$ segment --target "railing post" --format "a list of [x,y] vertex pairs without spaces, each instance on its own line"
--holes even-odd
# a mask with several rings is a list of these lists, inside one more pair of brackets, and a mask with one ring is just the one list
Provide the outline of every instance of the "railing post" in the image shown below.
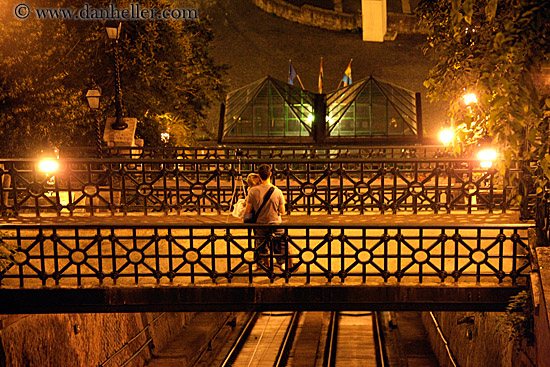
[[326,116],[326,94],[316,94],[315,97],[314,118],[312,128],[312,135],[314,140],[317,144],[321,144],[325,142],[327,131],[325,116]]

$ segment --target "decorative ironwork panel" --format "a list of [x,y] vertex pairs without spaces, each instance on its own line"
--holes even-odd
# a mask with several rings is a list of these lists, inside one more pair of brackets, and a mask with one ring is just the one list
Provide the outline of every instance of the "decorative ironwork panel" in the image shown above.
[[[1,287],[88,286],[134,285],[176,285],[212,283],[225,284],[233,282],[253,283],[266,281],[299,284],[335,282],[349,284],[374,282],[398,285],[405,282],[420,283],[480,283],[525,284],[529,273],[529,260],[526,241],[528,225],[492,226],[475,227],[461,226],[446,228],[435,226],[426,228],[356,225],[343,226],[303,225],[280,225],[284,232],[281,236],[254,237],[253,231],[257,226],[227,224],[155,226],[128,225],[114,226],[36,226],[3,226],[3,240],[13,248],[10,265],[0,272]],[[268,260],[255,271],[254,266],[263,255]],[[278,254],[274,249],[276,244],[290,251]],[[277,262],[286,264],[286,271],[274,266]]]
[[227,212],[242,192],[241,179],[265,162],[273,166],[273,182],[286,194],[288,213],[336,213],[357,212],[364,214],[372,212],[391,213],[429,211],[435,213],[504,211],[519,207],[513,203],[515,190],[521,178],[520,171],[509,169],[503,177],[493,168],[481,168],[477,160],[398,158],[341,158],[330,159],[278,158],[250,159],[240,157],[233,159],[221,159],[214,156],[208,159],[179,159],[145,160],[111,159],[97,160],[69,159],[59,160],[60,167],[53,177],[40,171],[37,160],[2,160],[0,198],[0,209],[4,215],[40,216],[45,215],[95,215],[101,212],[116,215],[124,215],[131,212],[146,215],[156,212],[167,214]]

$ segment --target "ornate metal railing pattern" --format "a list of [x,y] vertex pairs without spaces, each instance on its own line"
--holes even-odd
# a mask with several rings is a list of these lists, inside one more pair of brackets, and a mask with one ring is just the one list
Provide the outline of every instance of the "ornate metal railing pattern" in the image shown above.
[[53,178],[40,171],[37,160],[0,160],[0,176],[2,180],[0,191],[0,209],[3,214],[20,214],[40,216],[45,214],[68,215],[93,215],[100,209],[114,215],[118,213],[138,212],[147,215],[154,211],[169,214],[214,212],[221,213],[229,210],[237,195],[242,195],[241,178],[256,170],[260,164],[267,163],[273,166],[273,181],[285,194],[288,213],[336,213],[357,212],[363,214],[370,212],[388,213],[430,211],[434,213],[506,211],[514,207],[514,193],[522,174],[517,170],[507,170],[504,176],[499,175],[496,169],[482,169],[477,160],[439,159],[372,159],[247,159],[145,160],[106,159],[102,160],[60,159],[60,168]]
[[[303,145],[278,147],[272,146],[256,146],[252,145],[228,146],[227,145],[212,147],[103,147],[103,157],[134,159],[233,159],[240,157],[254,159],[269,159],[273,158],[292,159],[304,158],[309,159],[367,158],[442,158],[450,156],[443,145],[434,145],[380,146],[350,146],[324,147]],[[97,147],[67,147],[60,150],[62,158],[97,157]]]
[[[260,238],[256,247],[252,229],[257,225],[231,224],[153,225],[149,226],[132,224],[111,226],[81,225],[72,226],[6,225],[2,227],[3,241],[17,248],[12,254],[13,263],[0,273],[0,283],[3,287],[86,286],[178,284],[201,284],[266,281],[275,282],[281,279],[288,283],[299,284],[335,282],[357,284],[372,282],[388,282],[396,285],[400,282],[431,283],[487,282],[512,284],[525,283],[529,270],[526,241],[528,225],[497,225],[478,227],[461,226],[449,227],[435,226],[431,227],[350,225],[343,226],[303,225],[283,224],[284,236]],[[272,263],[278,256],[289,270],[281,271],[272,265],[262,266],[255,272],[253,266],[266,246]],[[269,244],[277,241],[287,245],[291,254],[280,255],[274,254]]]

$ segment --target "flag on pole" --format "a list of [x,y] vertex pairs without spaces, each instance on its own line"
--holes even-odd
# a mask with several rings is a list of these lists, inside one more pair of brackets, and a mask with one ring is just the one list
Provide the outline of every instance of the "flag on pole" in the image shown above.
[[344,84],[344,88],[345,87],[352,84],[352,75],[351,64],[353,60],[354,59],[351,59],[344,73],[344,76],[342,80]]
[[294,68],[291,60],[289,60],[289,67],[288,84],[293,85],[294,79],[297,78],[299,82],[302,89],[305,89],[301,80],[299,76]]
[[288,84],[293,85],[294,79],[295,79],[297,75],[296,71],[293,66],[292,62],[290,61],[289,71],[288,80]]
[[319,70],[318,88],[319,94],[322,94],[323,84],[323,79],[324,75],[323,68],[323,59],[321,56],[320,71]]

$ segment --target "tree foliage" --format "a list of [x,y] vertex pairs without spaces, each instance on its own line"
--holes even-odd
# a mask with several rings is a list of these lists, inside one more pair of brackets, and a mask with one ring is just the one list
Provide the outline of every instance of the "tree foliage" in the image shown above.
[[[103,126],[107,117],[114,116],[114,91],[113,42],[107,38],[104,21],[40,20],[33,16],[21,21],[14,16],[14,7],[21,1],[7,0],[0,5],[0,105],[0,155],[18,156],[32,154],[49,146],[80,145],[92,145],[95,140],[95,121],[89,110],[85,96],[88,89],[95,85],[102,88],[101,106],[98,117]],[[221,78],[223,67],[216,65],[209,55],[212,34],[208,19],[201,20],[123,21],[120,45],[120,66],[124,116],[138,118],[137,136],[143,138],[146,144],[155,145],[160,144],[160,134],[165,127],[162,123],[166,116],[182,125],[173,127],[178,133],[172,136],[171,143],[182,144],[191,142],[193,129],[204,120],[207,108],[223,94]],[[34,0],[25,2],[33,9],[39,7],[62,8],[81,8],[84,2],[72,0]],[[167,0],[148,0],[140,3],[142,7],[157,8],[173,7],[174,3]],[[89,1],[91,7],[107,7],[112,0]],[[128,7],[132,0],[116,1],[118,8]]]
[[[455,145],[460,154],[471,152],[475,146],[485,141],[496,143],[507,163],[522,159],[538,161],[548,175],[550,159],[549,151],[550,137],[549,132],[550,102],[548,88],[541,80],[541,68],[548,61],[547,56],[550,49],[550,2],[546,0],[424,0],[419,4],[418,12],[429,33],[425,51],[433,57],[436,63],[425,83],[432,100],[445,100],[449,102],[449,116],[457,137]],[[477,103],[466,105],[463,95],[473,92],[477,97]]]

